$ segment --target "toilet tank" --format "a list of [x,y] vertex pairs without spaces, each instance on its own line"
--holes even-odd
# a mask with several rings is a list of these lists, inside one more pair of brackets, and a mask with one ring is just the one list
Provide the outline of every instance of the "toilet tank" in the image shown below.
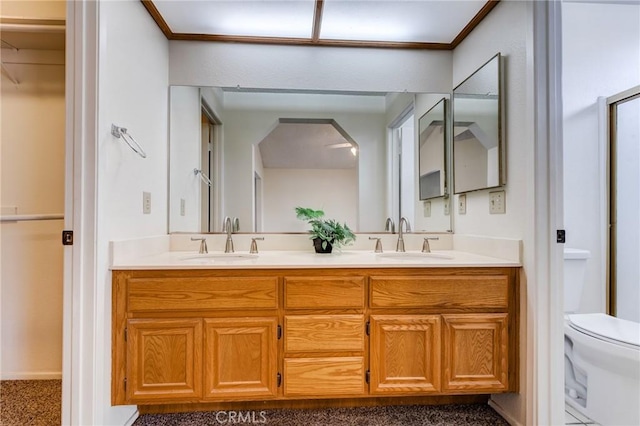
[[579,309],[585,280],[587,259],[590,257],[590,252],[586,250],[570,248],[564,248],[564,313],[574,313]]

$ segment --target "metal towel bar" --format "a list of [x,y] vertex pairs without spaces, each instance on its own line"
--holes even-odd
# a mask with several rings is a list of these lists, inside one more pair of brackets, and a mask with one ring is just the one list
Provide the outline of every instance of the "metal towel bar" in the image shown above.
[[14,215],[0,216],[0,222],[12,222],[29,221],[52,220],[64,220],[64,214],[33,214],[31,215]]
[[212,186],[212,182],[210,180],[200,169],[194,168],[193,171],[195,176],[200,175],[201,180],[210,187]]
[[147,156],[144,150],[127,131],[127,129],[112,124],[111,133],[114,137],[118,138],[122,138],[133,151],[143,158]]

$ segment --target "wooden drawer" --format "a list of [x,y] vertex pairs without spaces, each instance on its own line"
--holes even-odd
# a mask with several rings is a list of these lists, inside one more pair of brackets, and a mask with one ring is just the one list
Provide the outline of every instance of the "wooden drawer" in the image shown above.
[[360,395],[365,394],[365,369],[363,357],[326,357],[324,358],[288,358],[284,360],[284,395],[293,397],[298,396],[317,396]]
[[365,278],[361,276],[359,277],[284,277],[285,289],[284,297],[285,301],[284,305],[285,309],[319,309],[350,308],[363,309],[365,302]]
[[277,295],[278,277],[272,277],[177,277],[175,278],[133,278],[129,280],[129,289],[127,297],[128,311],[165,311],[188,310],[226,310],[277,309]]
[[364,351],[364,315],[358,315],[301,315],[299,316],[285,316],[285,323],[284,339],[286,352],[309,352]]
[[459,276],[437,276],[439,275],[408,277],[371,277],[371,308],[417,308],[468,309],[479,308],[506,309],[508,304],[509,275],[497,275]]

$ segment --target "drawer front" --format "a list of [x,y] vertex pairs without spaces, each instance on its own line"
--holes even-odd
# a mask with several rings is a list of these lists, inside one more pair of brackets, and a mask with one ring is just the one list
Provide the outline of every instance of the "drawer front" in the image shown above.
[[324,358],[289,358],[284,360],[284,396],[327,396],[350,395],[361,395],[365,393],[365,369],[363,357],[328,357]]
[[252,277],[248,278],[238,277],[195,277],[193,278],[134,278],[129,280],[129,288],[127,300],[129,311],[166,311],[189,310],[277,309],[277,295],[278,277]]
[[508,304],[509,277],[505,275],[459,276],[438,276],[434,275],[419,277],[371,277],[371,308],[440,308],[444,309],[465,308],[481,308],[506,309]]
[[286,352],[309,352],[364,351],[364,315],[333,315],[329,316],[315,315],[301,315],[299,316],[285,316],[285,329],[284,334]]
[[363,309],[365,302],[365,277],[284,277],[285,289],[285,309],[317,309],[350,308]]

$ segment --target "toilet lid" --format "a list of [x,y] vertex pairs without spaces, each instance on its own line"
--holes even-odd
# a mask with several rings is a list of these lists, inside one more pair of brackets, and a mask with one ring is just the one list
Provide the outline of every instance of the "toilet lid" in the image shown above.
[[576,329],[582,331],[595,337],[614,342],[620,342],[640,348],[640,323],[626,320],[599,313],[592,314],[574,314],[568,316],[570,324]]

